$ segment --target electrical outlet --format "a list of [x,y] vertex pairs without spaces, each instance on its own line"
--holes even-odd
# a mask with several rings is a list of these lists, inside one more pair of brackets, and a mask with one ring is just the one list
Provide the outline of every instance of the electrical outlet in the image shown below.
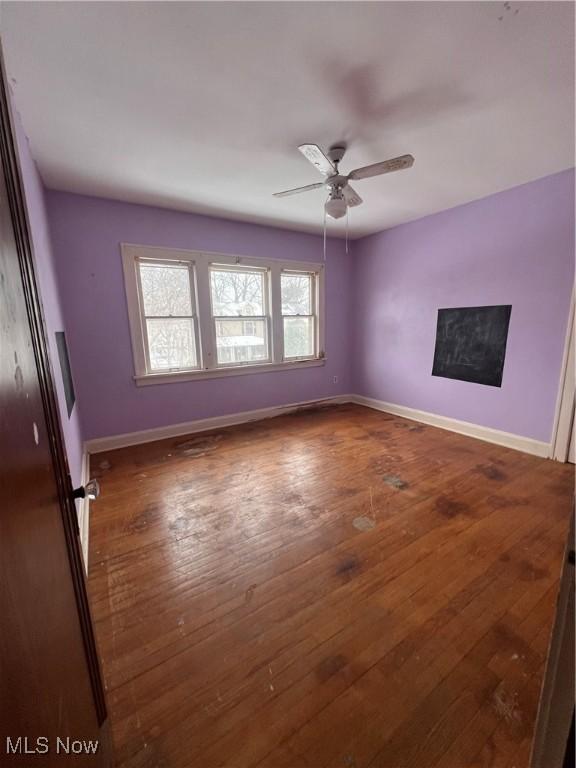
[[337,376],[333,376],[333,383],[336,384],[338,383],[338,376],[336,375]]

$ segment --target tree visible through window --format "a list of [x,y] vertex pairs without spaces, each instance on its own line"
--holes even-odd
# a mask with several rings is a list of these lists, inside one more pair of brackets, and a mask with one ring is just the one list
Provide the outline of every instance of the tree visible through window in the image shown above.
[[281,278],[281,290],[284,342],[284,358],[289,359],[313,357],[315,353],[315,315],[314,276],[309,273],[303,273],[283,272]]
[[[210,279],[212,306],[216,339],[217,361],[219,365],[249,363],[269,360],[268,329],[268,321],[266,307],[266,290],[267,274],[265,270],[236,269],[213,266],[210,271]],[[251,318],[247,322],[244,318]]]
[[142,262],[139,267],[142,298],[146,330],[149,363],[150,371],[195,368],[198,364],[195,337],[195,320],[193,312],[190,277],[188,265],[172,264],[165,263],[161,264]]
[[170,377],[225,376],[249,367],[263,371],[323,364],[323,342],[324,266],[304,261],[268,259],[122,244],[121,248],[133,353],[136,383],[145,385],[168,381]]

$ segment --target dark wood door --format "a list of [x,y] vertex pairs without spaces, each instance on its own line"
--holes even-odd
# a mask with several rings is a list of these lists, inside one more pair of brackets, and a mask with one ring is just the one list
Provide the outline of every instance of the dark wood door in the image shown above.
[[44,325],[36,286],[31,249],[2,66],[0,82],[0,144],[2,167],[0,182],[0,740],[0,764],[59,766],[69,764],[103,767],[111,764],[105,704],[88,605],[76,520],[48,357]]
[[574,570],[575,565],[574,544],[574,517],[573,515],[567,542],[564,561],[556,606],[555,620],[550,639],[546,669],[542,686],[530,764],[530,768],[563,768],[574,764],[574,734],[573,729],[575,693],[575,625],[576,620]]

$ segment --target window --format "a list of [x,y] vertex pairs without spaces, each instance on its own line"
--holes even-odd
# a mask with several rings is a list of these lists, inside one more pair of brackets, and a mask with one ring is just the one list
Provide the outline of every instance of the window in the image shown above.
[[138,266],[141,306],[147,363],[147,368],[150,372],[198,368],[198,361],[196,339],[196,324],[193,311],[192,292],[191,288],[193,281],[191,265],[166,262],[153,262],[139,259]]
[[281,276],[281,293],[283,328],[284,352],[284,359],[295,359],[312,358],[316,356],[315,299],[315,276],[311,273],[284,271]]
[[122,245],[122,255],[137,384],[147,384],[195,377],[235,375],[257,371],[323,364],[323,266],[311,264],[127,245]]
[[[267,271],[262,269],[242,268],[210,265],[211,306],[215,333],[217,362],[219,366],[260,362],[269,360],[269,319],[267,315]],[[252,318],[245,322],[246,317]]]

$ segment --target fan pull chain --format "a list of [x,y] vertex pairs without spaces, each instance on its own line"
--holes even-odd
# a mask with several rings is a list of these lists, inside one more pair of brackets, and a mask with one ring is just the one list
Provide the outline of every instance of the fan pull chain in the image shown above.
[[326,227],[327,215],[325,210],[324,208],[323,227],[323,259],[325,263],[326,261]]
[[346,254],[348,254],[349,248],[348,248],[349,226],[349,208],[347,205],[346,212],[346,235],[345,250]]

